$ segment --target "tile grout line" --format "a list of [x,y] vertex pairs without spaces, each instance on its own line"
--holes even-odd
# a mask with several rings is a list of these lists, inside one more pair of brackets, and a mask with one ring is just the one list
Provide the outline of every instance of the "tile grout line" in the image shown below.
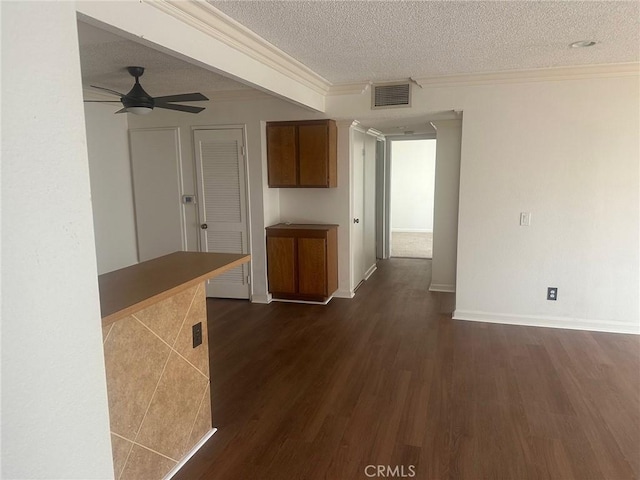
[[202,409],[206,396],[207,389],[211,386],[207,383],[201,396],[201,401],[200,399],[199,407],[196,412],[191,428],[187,437],[187,441],[190,439],[198,419],[199,414]]
[[178,460],[176,460],[168,456],[150,448],[144,445],[134,441],[128,439],[114,432],[111,432],[112,434],[129,442],[132,443],[132,446],[135,445],[150,451],[174,462],[178,463]]
[[110,431],[111,434],[127,441],[131,443],[131,446],[130,446],[126,457],[124,462],[123,462],[121,470],[118,474],[116,480],[120,479],[125,469],[127,463],[131,454],[133,448],[134,442],[112,431]]
[[108,331],[106,336],[104,337],[103,342],[103,346],[104,346],[111,333],[113,329],[114,323],[111,323]]
[[209,381],[209,377],[197,367],[191,363],[188,359],[183,356],[163,339],[159,336],[133,314],[130,315],[148,330],[162,342],[169,347],[171,351],[175,353],[192,367],[195,369],[203,376]]

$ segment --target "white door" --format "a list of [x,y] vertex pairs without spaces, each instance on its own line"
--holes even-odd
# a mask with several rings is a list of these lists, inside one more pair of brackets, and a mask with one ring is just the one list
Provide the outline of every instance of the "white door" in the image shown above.
[[353,207],[352,214],[352,269],[353,273],[352,282],[352,291],[364,280],[365,272],[364,241],[364,153],[364,145],[365,134],[357,130],[353,132],[353,166],[352,203]]
[[[201,225],[200,234],[200,250],[204,252],[239,253],[248,253],[248,245],[246,171],[244,156],[244,137],[242,128],[224,128],[220,129],[194,129],[194,146],[199,197],[198,202],[199,221]],[[249,299],[250,292],[248,264],[244,264],[207,282],[207,296],[213,297]]]
[[184,222],[181,200],[181,186],[180,179],[181,163],[179,137],[179,130],[175,128],[156,128],[129,131],[135,209],[138,256],[139,261],[145,261],[185,249]]

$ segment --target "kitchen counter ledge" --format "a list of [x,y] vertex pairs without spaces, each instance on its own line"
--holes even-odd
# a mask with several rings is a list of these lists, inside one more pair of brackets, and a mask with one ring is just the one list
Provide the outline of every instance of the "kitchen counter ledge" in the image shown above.
[[99,283],[102,325],[106,326],[135,312],[176,294],[206,280],[217,276],[239,265],[249,262],[251,255],[239,254],[189,252],[174,252],[174,253],[104,274],[99,276]]

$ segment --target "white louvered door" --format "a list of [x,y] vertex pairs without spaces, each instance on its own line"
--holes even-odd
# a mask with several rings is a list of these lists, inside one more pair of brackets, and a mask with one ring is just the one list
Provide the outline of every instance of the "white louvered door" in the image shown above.
[[[198,201],[199,220],[201,225],[200,234],[200,250],[204,252],[239,253],[248,253],[247,203],[246,186],[246,172],[243,151],[243,130],[239,128],[227,128],[223,129],[194,129],[194,145],[199,196]],[[214,297],[248,299],[250,294],[249,281],[249,265],[244,264],[207,282],[207,296]]]

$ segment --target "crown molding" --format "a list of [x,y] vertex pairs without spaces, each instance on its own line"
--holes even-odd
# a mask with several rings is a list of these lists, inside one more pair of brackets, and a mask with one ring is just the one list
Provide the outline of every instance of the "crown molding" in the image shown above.
[[350,119],[337,119],[336,122],[336,126],[341,129],[344,128],[350,128],[359,124],[360,123],[356,120]]
[[354,120],[351,125],[351,128],[355,131],[362,132],[360,133],[366,134],[367,132],[367,127],[364,127],[362,123],[360,121],[356,120]]
[[362,94],[368,91],[371,85],[371,82],[362,82],[358,83],[342,84],[331,85],[326,95],[332,96],[343,95],[357,95]]
[[303,64],[265,40],[205,1],[199,0],[140,0],[218,40],[263,64],[321,94],[326,95],[331,85],[328,81]]
[[379,139],[383,140],[385,139],[385,135],[380,131],[376,129],[372,128],[368,128],[366,132],[366,134],[373,136]]
[[510,83],[520,83],[544,81],[557,81],[598,78],[633,76],[640,75],[640,63],[630,63],[591,65],[537,69],[493,72],[474,74],[467,74],[412,78],[420,87],[436,87],[465,86]]

